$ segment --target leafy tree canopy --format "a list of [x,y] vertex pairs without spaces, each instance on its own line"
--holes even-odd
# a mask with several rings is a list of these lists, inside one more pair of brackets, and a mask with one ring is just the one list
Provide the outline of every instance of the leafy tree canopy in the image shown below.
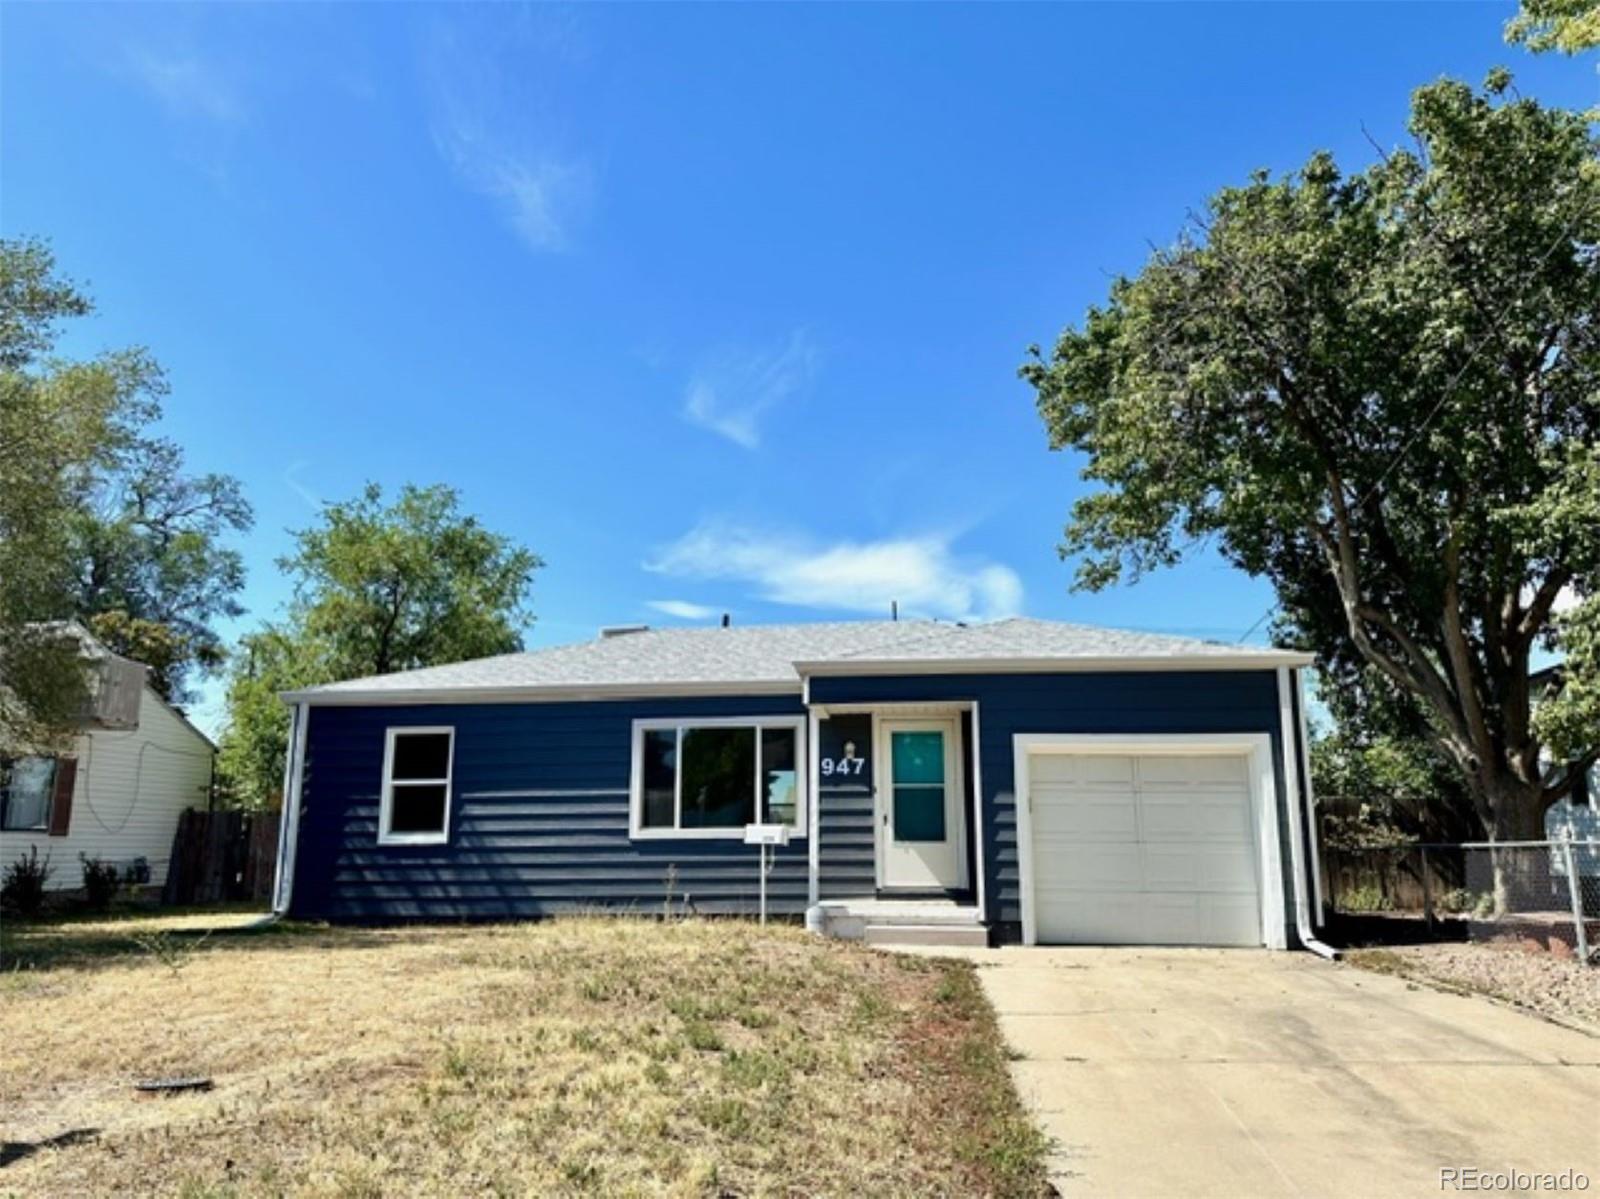
[[[1231,562],[1274,583],[1280,605],[1278,639],[1315,651],[1333,689],[1378,685],[1422,716],[1428,736],[1459,773],[1490,835],[1542,835],[1542,811],[1573,786],[1574,770],[1543,777],[1541,748],[1593,761],[1600,722],[1590,649],[1600,582],[1600,162],[1586,116],[1506,95],[1510,76],[1498,71],[1483,93],[1447,80],[1415,93],[1410,124],[1416,143],[1348,176],[1320,152],[1289,178],[1258,175],[1213,197],[1205,217],[1061,337],[1048,359],[1035,352],[1024,368],[1054,446],[1087,455],[1086,477],[1104,486],[1076,502],[1062,553],[1080,557],[1078,584],[1096,589],[1179,560],[1192,544],[1212,541]],[[1561,702],[1535,714],[1529,658],[1538,644],[1568,653],[1572,672]]]
[[294,580],[295,592],[286,620],[245,638],[236,657],[228,694],[229,722],[222,740],[221,769],[239,803],[268,807],[278,801],[288,729],[287,713],[277,694],[287,689],[516,651],[532,618],[526,602],[540,558],[459,511],[459,493],[445,486],[406,486],[390,505],[374,483],[355,500],[325,506],[319,523],[295,533],[295,550],[278,563]]
[[221,661],[221,642],[211,625],[218,617],[235,615],[244,571],[237,553],[220,545],[223,534],[249,528],[250,512],[236,481],[221,475],[185,476],[181,451],[171,442],[148,434],[168,388],[160,366],[141,348],[108,352],[86,361],[67,361],[54,354],[63,321],[91,313],[92,303],[75,285],[59,276],[50,249],[37,239],[0,240],[0,676],[6,679],[7,739],[21,744],[64,734],[82,707],[86,689],[75,641],[53,637],[39,626],[77,617],[113,650],[147,663],[155,686],[174,701],[186,699],[185,681],[194,670],[209,670]]
[[88,492],[71,525],[71,553],[74,564],[73,608],[107,647],[150,666],[152,684],[166,696],[180,702],[188,698],[187,682],[194,672],[211,673],[223,664],[226,654],[215,622],[243,614],[238,598],[246,577],[240,552],[222,543],[227,533],[249,529],[253,515],[236,479],[221,474],[185,475],[181,449],[166,439],[138,436]]
[[1427,722],[1416,705],[1387,685],[1382,676],[1370,671],[1366,675],[1322,693],[1328,719],[1312,720],[1311,769],[1322,820],[1338,822],[1347,841],[1353,833],[1401,842],[1449,842],[1478,839],[1482,832],[1460,772],[1428,735]]
[[1600,46],[1600,0],[1522,0],[1519,12],[1506,26],[1506,39],[1513,44],[1524,44],[1535,52],[1554,50],[1569,54]]

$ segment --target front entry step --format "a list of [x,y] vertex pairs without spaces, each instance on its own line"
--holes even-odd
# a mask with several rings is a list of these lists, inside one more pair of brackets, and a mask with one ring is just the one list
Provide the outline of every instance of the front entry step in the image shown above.
[[985,947],[988,943],[988,930],[981,925],[933,924],[884,924],[868,923],[864,929],[863,941],[869,945],[890,947],[895,946],[954,946]]
[[855,899],[825,901],[808,913],[808,927],[833,937],[861,941],[874,945],[938,945],[983,946],[988,943],[988,932],[975,905],[958,903],[943,899],[917,900],[893,900],[866,897]]

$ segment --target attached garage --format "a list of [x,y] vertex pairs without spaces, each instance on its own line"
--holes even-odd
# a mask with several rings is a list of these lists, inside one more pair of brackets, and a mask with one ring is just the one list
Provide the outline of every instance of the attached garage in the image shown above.
[[1045,734],[1015,737],[1024,942],[1050,944],[1254,946],[1282,944],[1283,912],[1275,797],[1269,738],[1263,735],[1113,738]]

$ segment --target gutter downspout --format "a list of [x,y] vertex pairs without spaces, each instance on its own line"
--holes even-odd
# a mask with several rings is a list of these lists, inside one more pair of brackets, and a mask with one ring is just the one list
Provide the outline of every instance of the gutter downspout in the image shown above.
[[1305,949],[1329,960],[1339,960],[1339,951],[1319,940],[1311,927],[1306,894],[1301,817],[1301,770],[1306,758],[1290,690],[1292,679],[1298,682],[1298,674],[1285,667],[1278,667],[1277,673],[1284,782],[1290,832],[1291,865],[1297,937]]
[[1312,926],[1319,929],[1325,924],[1326,903],[1320,854],[1320,826],[1312,776],[1309,761],[1309,740],[1306,692],[1304,680],[1304,668],[1294,670],[1299,725],[1300,747],[1305,762],[1303,803],[1307,834],[1305,839],[1309,848],[1312,889]]
[[808,908],[816,907],[820,899],[820,719],[816,709],[807,709],[807,775],[806,783],[808,851]]

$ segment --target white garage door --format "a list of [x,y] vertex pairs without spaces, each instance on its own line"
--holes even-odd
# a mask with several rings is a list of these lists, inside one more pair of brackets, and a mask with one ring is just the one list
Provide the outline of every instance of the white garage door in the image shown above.
[[1035,752],[1029,756],[1035,921],[1039,943],[1253,945],[1262,944],[1255,827],[1246,755],[1125,755]]

